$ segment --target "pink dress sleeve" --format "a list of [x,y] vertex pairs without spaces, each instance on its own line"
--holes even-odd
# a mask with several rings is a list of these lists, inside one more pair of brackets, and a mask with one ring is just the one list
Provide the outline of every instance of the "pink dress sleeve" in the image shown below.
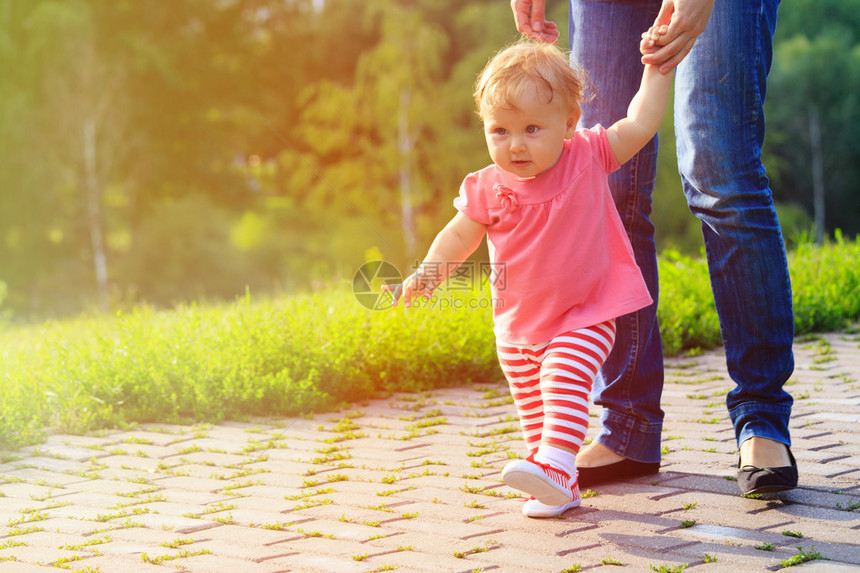
[[481,224],[487,225],[491,225],[491,218],[489,214],[488,200],[486,191],[481,183],[481,177],[480,173],[471,173],[465,178],[460,187],[459,196],[454,199],[454,207],[474,221]]
[[584,131],[590,144],[595,162],[604,169],[607,174],[611,173],[619,168],[620,166],[610,146],[606,132],[602,125],[598,124],[593,127]]

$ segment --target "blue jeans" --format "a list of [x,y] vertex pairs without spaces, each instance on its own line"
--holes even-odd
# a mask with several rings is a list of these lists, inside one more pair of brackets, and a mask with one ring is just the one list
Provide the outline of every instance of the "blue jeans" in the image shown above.
[[[764,129],[763,105],[779,0],[717,0],[707,28],[685,60],[677,67],[675,82],[675,124],[679,170],[689,208],[701,221],[711,279],[730,376],[737,386],[726,397],[738,444],[752,436],[762,436],[790,445],[788,423],[793,398],[782,389],[793,370],[793,316],[790,283],[783,240],[761,158]],[[656,315],[658,284],[654,228],[649,219],[656,173],[657,137],[610,178],[610,188],[655,304],[618,320],[616,345],[594,386],[593,401],[604,408],[597,440],[620,456],[640,462],[659,462],[663,413],[659,405],[663,382],[662,349]],[[660,8],[660,0],[571,0],[570,39],[572,58],[586,69],[594,85],[595,99],[583,105],[581,126],[610,125],[624,115],[641,79],[640,34],[652,25]]]

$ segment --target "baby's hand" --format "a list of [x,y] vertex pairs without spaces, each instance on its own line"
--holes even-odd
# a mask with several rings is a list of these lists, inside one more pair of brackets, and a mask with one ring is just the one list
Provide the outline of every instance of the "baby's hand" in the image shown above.
[[405,307],[410,308],[412,299],[422,296],[429,299],[437,285],[428,277],[419,275],[419,273],[415,273],[405,279],[402,284],[382,285],[382,291],[392,292],[392,305],[396,307],[401,297],[405,300]]
[[403,290],[403,286],[402,282],[397,284],[385,284],[381,286],[382,291],[391,293],[392,299],[392,306],[396,306],[402,294]]
[[658,49],[660,40],[668,31],[668,25],[661,25],[659,26],[651,26],[648,31],[644,32],[641,36],[642,39],[640,43],[640,53],[645,54],[652,53]]

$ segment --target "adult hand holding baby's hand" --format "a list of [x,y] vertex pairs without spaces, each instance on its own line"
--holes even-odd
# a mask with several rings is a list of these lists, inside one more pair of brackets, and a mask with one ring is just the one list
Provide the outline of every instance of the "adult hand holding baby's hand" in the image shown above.
[[704,31],[710,18],[715,0],[664,0],[656,20],[651,29],[666,27],[666,32],[652,39],[654,45],[648,46],[649,52],[643,52],[642,62],[646,64],[657,65],[662,73],[667,73],[676,67],[690,51],[699,35]]
[[664,25],[654,25],[647,31],[641,34],[640,51],[643,55],[653,53],[660,48],[656,43],[668,32],[668,26]]

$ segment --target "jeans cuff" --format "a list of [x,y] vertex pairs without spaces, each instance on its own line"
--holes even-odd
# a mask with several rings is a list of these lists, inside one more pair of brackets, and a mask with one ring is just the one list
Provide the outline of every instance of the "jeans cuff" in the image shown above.
[[746,440],[752,437],[764,437],[782,443],[789,447],[791,443],[788,425],[791,412],[791,406],[783,406],[771,404],[751,402],[746,402],[735,407],[729,411],[734,427],[738,446]]
[[662,424],[647,424],[633,417],[617,413],[604,409],[601,418],[601,429],[597,435],[595,440],[615,453],[633,461],[648,463],[661,462],[660,448],[662,434]]

